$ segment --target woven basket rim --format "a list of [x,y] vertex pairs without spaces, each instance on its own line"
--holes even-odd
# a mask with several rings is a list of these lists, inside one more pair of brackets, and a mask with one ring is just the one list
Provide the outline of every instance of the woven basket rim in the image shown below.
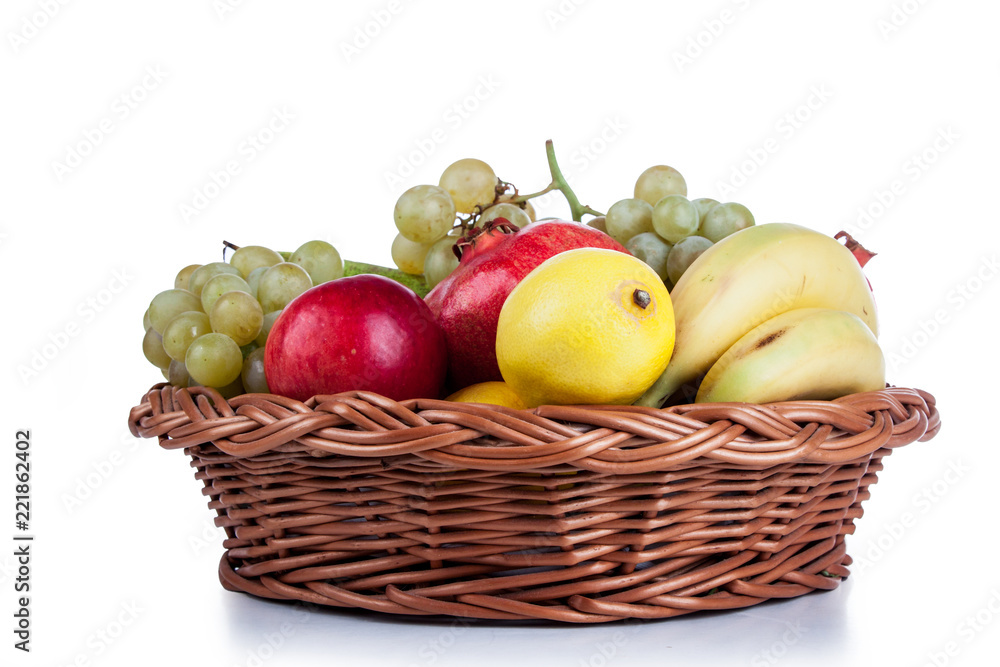
[[529,411],[426,399],[399,402],[365,391],[318,397],[303,403],[272,395],[243,395],[227,400],[210,388],[182,389],[159,383],[131,410],[129,422],[133,435],[157,438],[164,449],[185,449],[227,539],[218,574],[224,588],[261,597],[406,615],[594,623],[634,618],[663,619],[698,611],[733,609],[834,588],[850,572],[845,543],[890,449],[935,436],[941,425],[933,396],[919,390],[893,387],[830,401],[800,401],[762,405],[722,403],[681,405],[658,409],[627,406],[544,406]]
[[794,462],[839,463],[856,460],[884,447],[893,448],[935,436],[941,426],[934,396],[922,390],[894,387],[846,396],[832,401],[793,401],[767,404],[723,403],[686,404],[662,408],[630,406],[543,406],[530,410],[430,399],[413,399],[399,402],[371,392],[358,391],[317,396],[303,402],[271,394],[243,394],[227,400],[209,387],[179,388],[163,383],[154,385],[130,412],[129,428],[135,436],[157,437],[166,450],[212,444],[221,452],[240,459],[308,451],[319,457],[337,455],[361,460],[414,456],[436,465],[471,470],[522,470],[565,465],[602,472],[650,472],[711,462],[753,469]]

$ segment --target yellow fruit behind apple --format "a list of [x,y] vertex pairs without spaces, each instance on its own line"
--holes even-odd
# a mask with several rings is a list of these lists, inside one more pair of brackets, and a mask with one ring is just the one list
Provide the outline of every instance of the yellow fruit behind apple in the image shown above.
[[448,396],[446,400],[456,402],[489,404],[507,407],[515,409],[527,409],[526,405],[508,384],[502,381],[488,381],[474,384],[459,390]]

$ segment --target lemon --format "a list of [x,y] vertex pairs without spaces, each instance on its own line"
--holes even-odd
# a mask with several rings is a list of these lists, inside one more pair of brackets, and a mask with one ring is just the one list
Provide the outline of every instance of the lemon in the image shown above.
[[447,397],[448,401],[472,403],[482,403],[503,406],[516,409],[526,409],[526,405],[512,389],[503,381],[489,381],[471,385],[456,392]]
[[631,404],[663,373],[672,354],[675,336],[674,315],[669,293],[658,275],[641,260],[619,251],[581,247],[560,253],[537,266],[512,290],[500,312],[497,335],[497,358],[503,379],[531,407],[546,404]]

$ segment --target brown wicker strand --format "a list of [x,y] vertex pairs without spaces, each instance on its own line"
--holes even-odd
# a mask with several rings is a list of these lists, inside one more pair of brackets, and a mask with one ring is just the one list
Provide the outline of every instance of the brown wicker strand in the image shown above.
[[136,436],[157,438],[164,449],[184,448],[226,535],[219,573],[224,588],[260,597],[395,614],[593,623],[631,618],[662,619],[705,610],[733,609],[833,588],[850,572],[844,537],[852,533],[886,455],[899,446],[933,437],[941,426],[933,396],[919,390],[893,388],[826,401],[797,401],[765,405],[697,404],[658,409],[630,406],[546,406],[530,411],[426,399],[398,402],[366,391],[320,396],[305,402],[260,393],[225,399],[215,389],[154,386],[131,412],[128,426]]

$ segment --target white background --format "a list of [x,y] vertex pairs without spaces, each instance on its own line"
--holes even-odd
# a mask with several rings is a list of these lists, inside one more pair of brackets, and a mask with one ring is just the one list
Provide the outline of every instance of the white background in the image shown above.
[[[6,665],[133,664],[266,665],[673,664],[985,665],[1000,653],[1000,577],[996,565],[996,332],[998,92],[1000,4],[981,1],[707,2],[388,2],[73,2],[6,0],[0,13],[0,284],[4,293],[0,537],[11,545],[15,429],[31,428],[33,440],[33,653],[13,651],[14,549],[0,547],[0,662]],[[309,613],[222,590],[215,573],[222,543],[184,454],[130,438],[127,411],[160,376],[141,356],[141,318],[149,300],[186,264],[219,260],[222,240],[291,249],[312,237],[331,240],[347,258],[388,264],[393,200],[406,186],[435,182],[444,166],[461,157],[478,156],[527,192],[548,183],[542,143],[552,137],[566,172],[582,200],[601,210],[629,195],[636,176],[650,164],[671,164],[687,177],[690,196],[742,201],[763,221],[793,221],[831,234],[846,228],[879,254],[867,269],[878,300],[891,383],[928,389],[938,397],[945,426],[936,440],[908,446],[891,456],[848,548],[857,561],[853,576],[836,591],[734,612],[631,626],[533,627],[419,621],[344,612]],[[293,116],[259,151],[247,145],[276,115]],[[240,171],[219,189],[211,179],[233,159]],[[541,214],[566,215],[566,204],[553,197],[540,206]],[[183,215],[198,193],[211,195],[196,215]]]

